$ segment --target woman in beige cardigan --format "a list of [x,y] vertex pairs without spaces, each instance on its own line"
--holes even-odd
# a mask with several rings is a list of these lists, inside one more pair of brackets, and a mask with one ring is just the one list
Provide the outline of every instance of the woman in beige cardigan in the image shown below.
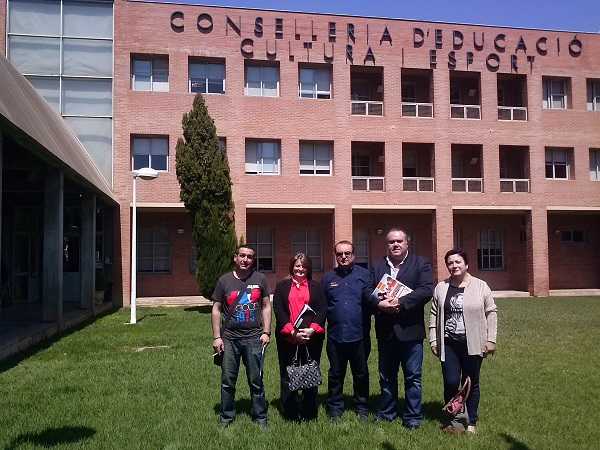
[[[468,421],[467,431],[474,433],[476,429],[480,394],[479,383],[480,368],[484,357],[495,352],[496,347],[497,321],[496,306],[490,289],[486,282],[473,276],[468,273],[468,258],[464,250],[454,249],[446,252],[445,261],[450,277],[436,285],[431,306],[429,329],[430,333],[429,338],[432,351],[441,361],[444,384],[444,401],[448,402],[457,392],[462,380],[468,376],[471,380],[471,392],[466,402]],[[461,432],[449,424],[443,430],[449,432]]]

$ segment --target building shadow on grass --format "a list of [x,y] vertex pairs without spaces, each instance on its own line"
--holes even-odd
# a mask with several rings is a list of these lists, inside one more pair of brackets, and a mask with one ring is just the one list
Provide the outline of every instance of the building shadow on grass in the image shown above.
[[11,450],[19,448],[22,444],[30,444],[46,448],[50,448],[55,446],[67,444],[74,444],[84,440],[89,439],[96,434],[96,430],[88,427],[78,426],[65,426],[57,428],[49,428],[43,431],[35,433],[34,432],[24,433],[14,438],[4,450]]
[[512,450],[530,450],[530,447],[529,447],[524,443],[520,441],[512,436],[506,433],[501,433],[500,436],[501,437],[510,445],[509,449]]
[[186,312],[196,312],[202,314],[206,314],[210,313],[212,309],[212,305],[200,305],[202,306],[197,306],[184,308],[185,313]]

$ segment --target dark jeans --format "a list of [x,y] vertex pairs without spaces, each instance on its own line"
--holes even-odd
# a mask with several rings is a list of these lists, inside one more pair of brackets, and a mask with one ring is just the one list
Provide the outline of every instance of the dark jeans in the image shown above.
[[[290,391],[289,386],[289,377],[286,369],[292,362],[295,355],[297,346],[288,342],[283,336],[277,334],[277,346],[280,374],[280,399],[284,417],[289,420],[297,420],[302,419],[309,420],[316,419],[318,414],[318,406],[317,401],[318,387],[303,390],[301,393],[298,391]],[[320,362],[323,343],[323,336],[313,335],[307,346],[310,357],[318,363]],[[306,363],[306,350],[301,345],[298,352],[301,363]]]
[[423,418],[421,401],[422,397],[421,379],[423,359],[423,340],[401,342],[395,336],[390,340],[378,340],[379,362],[379,371],[381,394],[377,415],[379,419],[390,421],[395,420],[398,416],[398,373],[401,365],[404,377],[405,407],[402,416],[402,421],[405,426],[419,426]]
[[327,345],[327,353],[330,364],[328,376],[328,393],[327,404],[328,414],[332,417],[340,417],[344,411],[343,388],[348,362],[350,365],[353,379],[354,401],[356,410],[359,415],[364,416],[368,414],[369,375],[368,370],[365,344],[362,340],[350,343],[337,343],[328,338]]
[[235,419],[235,392],[240,363],[240,359],[244,362],[251,398],[251,417],[258,422],[267,422],[267,408],[261,371],[262,347],[259,337],[238,339],[223,339],[224,345],[224,352],[222,365],[221,388],[221,404],[220,419],[222,423],[229,423]]
[[445,339],[445,361],[441,363],[444,383],[444,402],[447,403],[457,392],[460,384],[469,376],[471,380],[471,387],[470,394],[466,402],[466,406],[469,425],[475,425],[478,418],[478,408],[480,397],[480,389],[479,384],[480,370],[483,359],[480,355],[468,356],[467,344],[448,339]]

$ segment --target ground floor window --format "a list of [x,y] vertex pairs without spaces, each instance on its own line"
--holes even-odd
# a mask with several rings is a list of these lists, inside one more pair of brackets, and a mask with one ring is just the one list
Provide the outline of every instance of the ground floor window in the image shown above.
[[365,268],[369,268],[369,246],[368,231],[365,229],[358,229],[354,231],[353,239],[355,258],[355,264]]
[[565,243],[581,243],[585,241],[585,234],[583,230],[572,229],[560,230],[560,242]]
[[503,270],[504,266],[503,261],[503,241],[501,232],[497,230],[484,230],[480,232],[479,239],[479,246],[477,251],[478,259],[478,268],[482,271],[498,271]]
[[322,263],[322,252],[320,235],[318,230],[299,230],[292,233],[292,253],[295,254],[301,251],[312,259],[312,270],[318,272],[323,270]]
[[146,228],[142,228],[138,240],[138,250],[137,255],[139,272],[162,273],[170,272],[171,268],[171,257],[169,235],[166,227],[150,227]]
[[273,229],[258,227],[248,231],[247,244],[250,248],[254,249],[256,254],[256,269],[263,272],[274,272],[274,246]]

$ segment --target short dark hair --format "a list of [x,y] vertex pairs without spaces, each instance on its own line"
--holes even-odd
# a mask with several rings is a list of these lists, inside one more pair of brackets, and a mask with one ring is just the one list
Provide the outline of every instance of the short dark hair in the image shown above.
[[240,250],[240,249],[245,248],[253,251],[255,257],[256,255],[256,250],[251,246],[247,244],[242,244],[237,246],[235,251],[235,255],[238,255]]
[[449,257],[453,255],[458,255],[464,260],[465,264],[469,264],[467,253],[462,249],[460,248],[454,248],[446,252],[444,259],[444,260],[447,265],[448,259]]
[[306,270],[306,276],[308,280],[312,279],[312,263],[311,258],[302,252],[298,252],[290,259],[289,268],[289,274],[293,277],[293,270],[296,262],[300,261],[303,266]]
[[388,230],[385,235],[386,240],[387,240],[387,236],[392,232],[402,232],[404,235],[406,239],[406,241],[410,243],[411,239],[411,237],[409,233],[405,230],[401,228],[397,227],[393,227],[389,229]]
[[337,246],[342,244],[345,245],[349,245],[352,247],[352,251],[354,254],[354,246],[352,242],[348,240],[341,240],[336,243],[335,244],[333,249],[335,254]]

